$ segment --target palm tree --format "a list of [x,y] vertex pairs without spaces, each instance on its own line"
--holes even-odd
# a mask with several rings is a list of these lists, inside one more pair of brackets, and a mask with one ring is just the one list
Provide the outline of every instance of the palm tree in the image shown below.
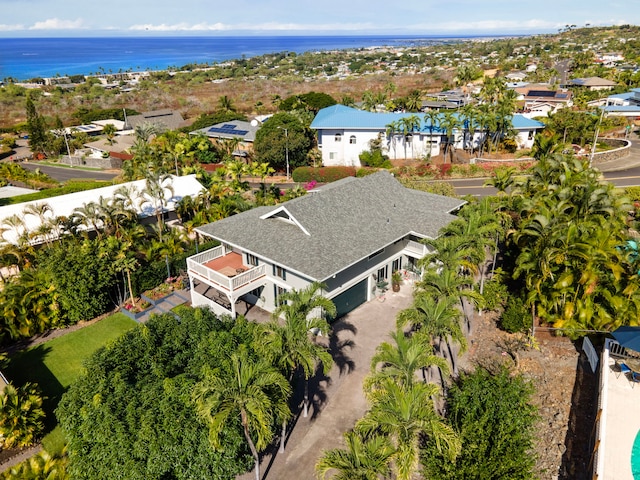
[[[283,352],[280,362],[290,372],[302,366],[305,377],[304,407],[303,416],[308,417],[308,380],[316,372],[316,362],[320,361],[323,366],[324,373],[327,374],[333,365],[333,359],[328,351],[311,340],[308,334],[328,334],[330,329],[329,323],[322,317],[325,315],[331,318],[336,315],[336,307],[332,300],[328,299],[319,293],[324,288],[320,282],[314,282],[305,288],[297,291],[293,289],[279,296],[280,304],[271,317],[275,320],[270,324],[273,332],[279,337],[277,351]],[[275,319],[284,318],[284,324],[282,328],[275,328],[279,325]]]
[[333,476],[333,480],[379,480],[381,475],[385,479],[390,473],[390,462],[395,452],[393,447],[387,438],[377,435],[363,437],[356,432],[351,431],[344,434],[346,449],[339,448],[325,451],[316,464],[316,471],[320,479],[325,479],[327,474],[331,470],[337,470],[337,474]]
[[367,379],[365,388],[370,388],[389,378],[402,385],[409,385],[414,382],[416,370],[424,370],[429,367],[435,366],[448,375],[448,365],[444,359],[432,354],[433,350],[424,335],[407,335],[402,328],[398,328],[390,334],[396,345],[385,342],[377,347],[376,352],[371,361],[371,369],[373,373]]
[[458,301],[457,297],[441,297],[436,298],[424,292],[417,292],[411,307],[400,312],[397,319],[397,326],[402,327],[409,324],[421,333],[430,337],[434,343],[438,340],[440,352],[444,354],[443,343],[447,347],[454,372],[457,376],[457,362],[451,346],[452,341],[458,343],[462,352],[466,350],[467,342],[460,325],[460,319],[461,313],[455,305]]
[[454,113],[446,111],[448,112],[444,112],[443,117],[440,122],[442,129],[444,129],[446,137],[446,150],[444,153],[446,163],[446,154],[449,153],[450,158],[451,162],[453,158],[453,151],[455,147],[455,143],[454,132],[460,125],[460,121]]
[[[164,224],[163,219],[165,206],[168,200],[167,193],[168,191],[172,197],[174,193],[171,175],[161,173],[160,171],[148,171],[145,180],[145,188],[142,192],[150,197],[152,206],[157,219],[157,223],[159,240],[162,241],[163,239],[162,235],[164,230]],[[142,204],[148,201],[145,197],[139,202]]]
[[429,130],[429,158],[431,157],[432,153],[433,138],[434,130],[440,129],[439,122],[439,117],[440,115],[438,111],[434,110],[428,110],[425,114],[425,124],[428,118],[429,122],[427,126]]
[[400,126],[398,122],[391,122],[385,126],[386,130],[386,136],[389,138],[388,143],[393,144],[394,154],[394,160],[397,159],[396,134],[399,130]]
[[410,480],[419,468],[420,447],[424,437],[431,437],[441,451],[445,452],[450,459],[455,459],[461,449],[461,442],[453,429],[438,416],[435,410],[432,397],[438,394],[438,388],[435,384],[418,382],[405,386],[397,383],[391,379],[387,379],[366,394],[371,405],[369,411],[356,425],[356,431],[365,435],[379,433],[387,437],[395,449],[394,468],[397,480]]
[[232,99],[225,95],[218,98],[218,105],[220,109],[221,110],[225,112],[234,112],[235,110]]
[[232,353],[223,365],[215,369],[206,369],[203,374],[205,378],[194,387],[194,397],[198,413],[209,426],[210,440],[214,448],[221,448],[220,436],[235,416],[240,419],[243,432],[254,459],[256,480],[260,480],[260,469],[258,452],[266,447],[273,437],[271,428],[275,421],[282,421],[291,416],[287,401],[291,391],[290,386],[282,374],[265,360],[252,358],[243,345],[238,350]]

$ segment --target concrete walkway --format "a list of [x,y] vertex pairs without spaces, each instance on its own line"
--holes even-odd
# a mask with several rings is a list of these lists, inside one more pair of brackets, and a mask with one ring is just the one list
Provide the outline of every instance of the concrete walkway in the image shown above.
[[155,305],[147,310],[144,315],[135,320],[141,323],[145,323],[153,314],[158,314],[169,313],[175,307],[190,302],[191,298],[189,290],[185,289],[173,291],[171,295],[165,297]]
[[[327,377],[323,376],[321,371],[310,383],[309,395],[312,400],[307,419],[302,416],[301,400],[293,414],[298,417],[291,421],[293,428],[287,439],[285,454],[277,454],[277,445],[264,455],[261,464],[262,479],[276,480],[289,479],[315,479],[315,464],[325,450],[343,446],[343,433],[351,429],[367,410],[367,404],[363,392],[363,380],[370,370],[370,363],[377,346],[384,341],[390,340],[389,335],[395,328],[397,313],[411,305],[413,284],[405,283],[397,294],[387,290],[384,301],[375,299],[363,305],[333,324],[333,335],[328,339],[319,339],[329,346],[336,363]],[[256,477],[253,472],[248,472],[237,480],[252,480]],[[297,390],[298,398],[303,388],[302,383]]]

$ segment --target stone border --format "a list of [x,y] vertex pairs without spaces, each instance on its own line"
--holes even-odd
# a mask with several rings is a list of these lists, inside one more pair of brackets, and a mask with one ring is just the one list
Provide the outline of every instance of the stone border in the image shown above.
[[598,165],[598,164],[626,157],[630,155],[630,149],[632,145],[631,141],[626,139],[606,138],[601,138],[599,141],[611,146],[619,145],[612,150],[594,153],[593,158],[593,165]]

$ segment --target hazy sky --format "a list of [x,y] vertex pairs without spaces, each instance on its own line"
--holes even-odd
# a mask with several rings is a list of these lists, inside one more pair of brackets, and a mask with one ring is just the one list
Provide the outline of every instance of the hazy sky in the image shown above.
[[573,0],[424,0],[321,0],[314,3],[297,0],[21,0],[0,0],[0,37],[40,36],[151,35],[236,35],[259,34],[266,35],[385,34],[428,35],[432,34],[457,35],[554,32],[566,25],[597,25],[640,24],[640,11],[633,1]]

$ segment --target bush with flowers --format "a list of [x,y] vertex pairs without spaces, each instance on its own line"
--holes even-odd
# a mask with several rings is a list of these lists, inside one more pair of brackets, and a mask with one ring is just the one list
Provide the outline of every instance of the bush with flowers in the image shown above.
[[139,313],[145,310],[151,306],[150,303],[141,299],[137,299],[137,301],[133,305],[130,300],[125,303],[123,309],[131,313]]

